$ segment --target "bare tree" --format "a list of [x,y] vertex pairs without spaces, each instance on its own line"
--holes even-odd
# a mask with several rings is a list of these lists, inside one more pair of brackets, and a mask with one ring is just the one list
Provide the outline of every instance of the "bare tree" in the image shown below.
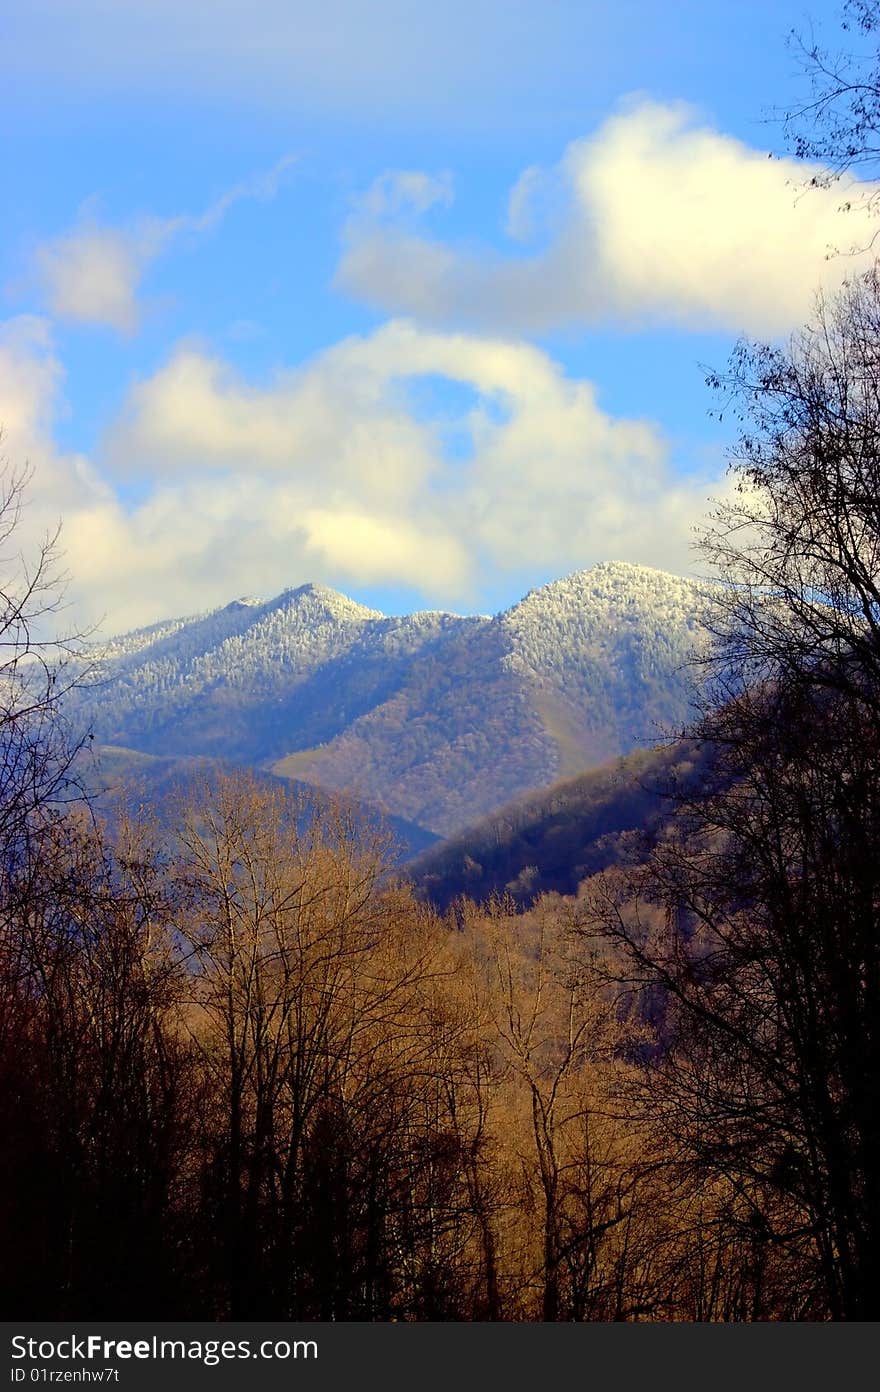
[[[693,732],[711,752],[705,786],[682,796],[667,833],[637,876],[594,885],[593,922],[622,945],[630,986],[645,993],[657,1025],[657,1057],[646,1071],[646,1087],[687,1172],[729,1196],[728,1214],[753,1246],[751,1289],[740,1317],[759,1318],[781,1296],[793,1317],[877,1318],[880,1301],[880,748],[880,293],[874,276],[855,282],[785,349],[743,345],[725,381],[746,426],[732,461],[733,491],[706,532],[703,545],[721,580],[712,601],[710,665],[715,687]],[[769,1293],[781,1258],[786,1277]]]
[[701,549],[723,584],[711,589],[709,623],[713,640],[704,659],[719,683],[712,695],[716,703],[755,683],[802,682],[843,694],[876,714],[880,706],[880,281],[875,273],[852,282],[834,301],[818,300],[815,323],[797,334],[786,348],[740,343],[727,372],[710,380],[739,414],[745,428],[731,459],[732,490],[704,532]]
[[28,469],[15,470],[6,466],[0,470],[0,862],[7,870],[15,861],[36,825],[33,818],[82,795],[74,764],[86,737],[73,735],[65,720],[64,701],[71,688],[84,681],[87,669],[83,651],[84,632],[57,630],[64,604],[65,577],[61,568],[60,529],[45,536],[30,556],[18,550],[30,476]]
[[[823,169],[810,177],[814,185],[828,186],[850,172],[860,173],[873,169],[880,155],[880,53],[876,44],[880,29],[880,5],[877,0],[846,0],[841,9],[841,27],[845,37],[843,47],[826,46],[813,34],[791,33],[790,44],[809,84],[809,94],[784,116],[784,127],[794,154],[799,158],[820,163]],[[847,184],[845,196],[874,203],[876,197],[869,189],[861,191]]]

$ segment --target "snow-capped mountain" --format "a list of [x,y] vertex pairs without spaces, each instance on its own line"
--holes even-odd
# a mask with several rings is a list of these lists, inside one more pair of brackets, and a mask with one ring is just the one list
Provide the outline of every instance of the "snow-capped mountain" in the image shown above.
[[444,835],[519,793],[656,739],[684,718],[688,678],[683,666],[699,634],[700,591],[694,583],[636,565],[600,564],[532,591],[522,601],[495,617],[429,612],[389,618],[321,585],[305,585],[270,600],[240,599],[203,616],[172,620],[114,639],[104,647],[104,681],[78,697],[73,715],[90,723],[98,740],[155,754],[211,755],[254,764],[323,786],[350,791]]

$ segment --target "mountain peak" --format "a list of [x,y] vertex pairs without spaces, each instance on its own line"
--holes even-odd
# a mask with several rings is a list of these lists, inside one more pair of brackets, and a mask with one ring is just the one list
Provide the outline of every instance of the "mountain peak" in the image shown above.
[[232,612],[244,609],[250,609],[259,607],[265,602],[262,598],[249,596],[240,596],[228,603],[224,608],[223,612]]
[[519,619],[528,614],[537,614],[549,609],[577,607],[591,609],[597,604],[629,602],[652,605],[673,603],[678,607],[682,604],[693,604],[697,591],[696,582],[658,569],[624,561],[601,562],[531,589],[524,597],[501,615],[501,619]]
[[686,579],[661,569],[641,563],[622,560],[608,560],[599,562],[581,571],[574,573],[586,576],[617,578],[630,578],[639,576],[648,577],[659,577],[666,581],[676,581]]
[[110,656],[107,684],[81,696],[80,710],[101,741],[156,754],[206,755],[253,763],[333,790],[358,789],[361,796],[443,834],[518,793],[627,751],[682,723],[688,703],[682,668],[699,633],[700,588],[696,583],[631,563],[609,561],[542,586],[496,618],[425,612],[390,619],[320,582],[303,583],[266,600],[239,599],[204,616],[175,620],[118,640]]
[[348,621],[384,618],[382,612],[359,603],[348,596],[320,582],[306,582],[298,586],[286,589],[272,603],[271,608],[297,608],[313,614],[318,610],[333,618]]

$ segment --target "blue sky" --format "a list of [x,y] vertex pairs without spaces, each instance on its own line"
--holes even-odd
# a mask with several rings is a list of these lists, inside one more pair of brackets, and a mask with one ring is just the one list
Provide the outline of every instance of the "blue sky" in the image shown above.
[[35,534],[61,515],[75,612],[111,631],[316,578],[389,611],[423,607],[495,610],[545,580],[600,560],[620,558],[689,571],[693,528],[723,486],[724,427],[709,418],[702,364],[722,365],[737,335],[784,337],[808,317],[815,288],[839,284],[844,266],[826,252],[858,237],[857,215],[842,219],[839,189],[797,197],[803,170],[785,160],[777,113],[806,93],[787,35],[793,27],[838,42],[837,5],[737,0],[472,0],[435,6],[420,0],[177,0],[30,0],[2,17],[8,119],[4,138],[3,323],[0,329],[0,410],[7,458],[34,468],[26,527]]

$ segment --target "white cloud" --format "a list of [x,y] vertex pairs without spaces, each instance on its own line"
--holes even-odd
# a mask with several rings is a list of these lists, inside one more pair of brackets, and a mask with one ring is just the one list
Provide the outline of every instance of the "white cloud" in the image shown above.
[[30,447],[45,434],[50,427],[54,413],[54,403],[62,370],[52,351],[51,327],[45,319],[31,315],[22,315],[0,324],[0,423],[4,436],[4,453],[17,452],[26,455]]
[[602,410],[591,382],[569,379],[547,354],[527,345],[491,337],[426,332],[405,321],[388,323],[370,336],[346,339],[270,383],[246,384],[222,361],[191,345],[182,346],[156,374],[138,386],[94,462],[62,451],[53,443],[53,426],[63,406],[63,372],[44,321],[22,318],[0,332],[0,419],[7,421],[6,452],[15,463],[29,457],[35,468],[27,527],[32,538],[63,516],[63,539],[78,615],[87,622],[104,618],[110,631],[221,602],[238,592],[274,594],[286,585],[316,579],[345,588],[378,583],[413,587],[429,605],[479,603],[486,580],[505,570],[524,588],[536,577],[618,557],[687,570],[691,526],[703,511],[709,480],[677,481],[660,432],[648,422],[614,419]]
[[378,177],[364,195],[356,201],[357,211],[370,218],[378,218],[398,214],[407,210],[422,214],[435,205],[449,206],[453,200],[452,177],[447,171],[436,176],[417,170],[389,170]]
[[[28,562],[46,536],[54,534],[62,518],[76,519],[80,536],[79,521],[113,506],[113,490],[82,454],[59,451],[53,437],[54,426],[65,408],[62,393],[64,373],[55,351],[49,323],[35,316],[19,316],[0,324],[0,421],[3,461],[14,473],[29,468],[31,479],[14,538],[14,549]],[[78,542],[67,558],[70,568],[79,571],[80,551]],[[78,611],[81,618],[95,614],[92,595]],[[0,561],[17,573],[19,564],[7,554]],[[86,547],[84,585],[89,590],[89,561]]]
[[535,165],[526,168],[518,178],[508,197],[506,228],[507,235],[516,241],[525,243],[533,239],[536,231],[536,208],[548,191],[557,182],[550,173],[539,166]]
[[132,333],[137,323],[136,289],[148,257],[137,241],[119,231],[94,225],[82,225],[37,250],[37,268],[49,306],[56,317],[77,322],[106,325],[124,333]]
[[90,462],[82,454],[60,452],[53,438],[54,427],[66,408],[62,393],[64,369],[56,353],[49,322],[37,316],[21,315],[0,323],[0,430],[2,434],[1,457],[15,471],[29,465],[35,475],[29,506],[23,511],[18,542],[26,548],[55,527],[66,510],[112,496],[109,485],[102,481]]
[[[846,193],[841,187],[803,189],[812,169],[788,160],[777,160],[698,123],[685,107],[644,102],[607,120],[594,136],[571,144],[556,171],[526,170],[510,193],[507,230],[520,241],[532,234],[536,206],[550,199],[554,234],[547,248],[528,254],[462,250],[414,233],[411,227],[354,219],[348,228],[336,283],[384,308],[440,324],[467,324],[508,332],[542,331],[565,323],[590,323],[613,318],[767,334],[785,332],[808,317],[816,289],[834,287],[874,256],[867,248],[877,228],[866,207],[843,210]],[[855,254],[836,258],[834,250]]]
[[268,200],[276,195],[283,174],[294,161],[294,156],[285,156],[270,170],[233,186],[198,215],[181,215],[164,219],[149,216],[121,229],[102,225],[88,206],[75,227],[36,248],[33,266],[48,308],[56,318],[84,324],[105,326],[127,335],[136,329],[139,317],[138,290],[148,266],[180,236],[204,234],[217,227],[232,205],[243,199]]
[[335,573],[353,578],[360,582],[397,584],[403,579],[425,594],[465,593],[471,578],[471,565],[464,543],[451,533],[435,534],[403,517],[379,517],[357,512],[313,508],[303,514],[307,550],[318,554]]
[[250,468],[265,476],[297,477],[308,494],[320,495],[330,488],[354,495],[366,490],[372,499],[403,499],[422,486],[436,465],[431,437],[390,390],[392,374],[382,359],[382,335],[372,340],[348,339],[317,356],[301,369],[283,373],[267,386],[255,387],[245,382],[222,361],[193,346],[181,346],[158,372],[134,388],[118,426],[108,435],[107,448],[114,467],[119,473],[157,475]]

